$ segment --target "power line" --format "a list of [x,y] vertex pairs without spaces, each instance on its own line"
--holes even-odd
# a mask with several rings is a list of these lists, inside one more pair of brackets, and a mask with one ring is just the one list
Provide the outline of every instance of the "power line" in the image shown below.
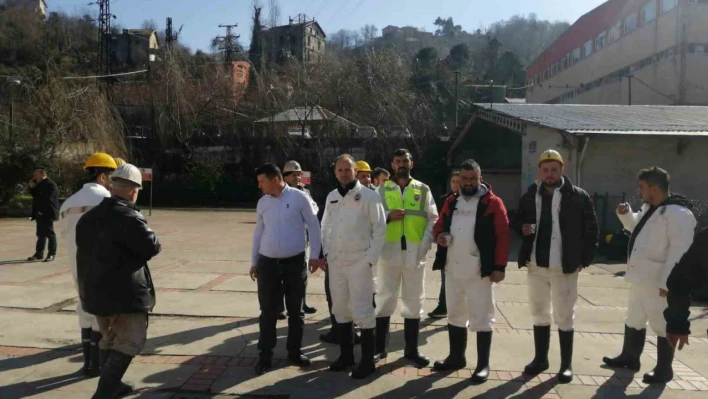
[[130,75],[144,73],[148,72],[147,68],[144,70],[136,71],[123,73],[113,74],[102,75],[86,76],[71,76],[63,77],[60,79],[92,79],[99,78],[114,77]]
[[643,81],[637,77],[635,75],[634,78],[636,80],[643,85],[656,93],[665,97],[673,101],[677,101],[674,97],[661,92]]

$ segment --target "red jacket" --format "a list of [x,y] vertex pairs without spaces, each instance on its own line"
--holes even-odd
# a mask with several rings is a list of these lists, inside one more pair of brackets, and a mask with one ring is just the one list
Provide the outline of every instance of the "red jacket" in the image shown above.
[[[488,276],[494,271],[504,271],[507,263],[510,244],[510,232],[507,212],[502,199],[493,193],[489,184],[483,181],[483,184],[489,191],[480,199],[477,211],[474,238],[480,253],[482,278]],[[452,224],[453,213],[460,195],[447,197],[433,230],[435,240],[441,232],[449,232]],[[447,248],[438,246],[433,270],[439,270],[444,268],[447,256]]]

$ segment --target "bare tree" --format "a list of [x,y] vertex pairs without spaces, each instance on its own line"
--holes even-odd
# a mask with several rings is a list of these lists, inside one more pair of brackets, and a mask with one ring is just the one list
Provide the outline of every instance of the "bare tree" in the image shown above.
[[274,27],[278,26],[280,22],[281,8],[279,0],[269,0],[268,4],[269,8],[268,22],[270,27]]
[[158,30],[158,23],[154,20],[150,19],[152,20],[147,20],[143,21],[141,25],[141,29],[150,30]]
[[361,35],[363,38],[364,42],[368,42],[372,40],[378,36],[378,29],[375,25],[369,24],[363,26],[360,30]]

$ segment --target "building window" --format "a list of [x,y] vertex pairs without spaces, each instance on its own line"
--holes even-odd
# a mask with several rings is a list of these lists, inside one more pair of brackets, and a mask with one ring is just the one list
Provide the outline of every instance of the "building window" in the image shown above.
[[584,43],[584,53],[583,58],[586,58],[592,54],[593,50],[593,42],[592,40],[588,40],[588,41]]
[[621,36],[621,32],[622,22],[621,20],[614,25],[610,28],[609,33],[609,43],[613,43],[619,40]]
[[679,0],[662,0],[662,13],[665,13],[677,7],[678,1]]
[[646,24],[651,22],[656,19],[657,5],[656,0],[653,0],[641,7],[642,24]]
[[572,53],[572,63],[574,64],[580,61],[581,57],[581,50],[580,48],[576,48]]
[[607,36],[606,32],[604,31],[598,35],[596,39],[596,44],[595,46],[596,50],[599,50],[605,47],[606,36]]
[[564,56],[561,62],[561,68],[564,69],[568,68],[569,64],[568,66],[569,55],[565,55],[567,56]]
[[626,35],[636,30],[637,26],[637,16],[636,14],[632,14],[625,18],[625,35]]

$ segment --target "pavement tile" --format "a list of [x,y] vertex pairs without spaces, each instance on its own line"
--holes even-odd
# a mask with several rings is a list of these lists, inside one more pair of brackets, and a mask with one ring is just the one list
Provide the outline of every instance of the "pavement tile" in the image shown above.
[[503,381],[510,381],[513,379],[512,374],[506,371],[499,371],[497,372],[500,380]]
[[418,376],[421,377],[426,377],[431,376],[432,373],[432,369],[428,367],[426,367],[418,370]]
[[584,375],[579,375],[577,376],[583,384],[584,385],[590,386],[594,386],[597,385],[597,384],[594,379],[590,376]]
[[691,381],[691,384],[697,388],[699,390],[704,391],[708,391],[708,383],[705,382]]
[[685,390],[694,391],[699,389],[693,385],[689,382],[685,381],[680,381],[680,380],[675,382],[679,385]]
[[462,378],[468,379],[472,377],[472,370],[470,369],[465,368],[463,369],[458,370],[458,375],[461,379]]

